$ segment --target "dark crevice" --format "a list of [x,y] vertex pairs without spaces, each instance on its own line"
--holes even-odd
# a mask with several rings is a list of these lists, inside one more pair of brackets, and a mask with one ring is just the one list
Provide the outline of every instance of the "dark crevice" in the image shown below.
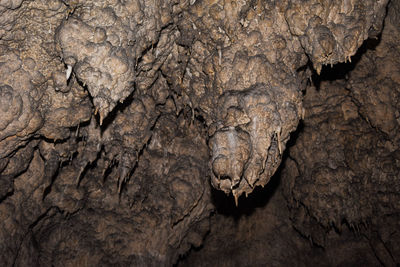
[[[349,75],[351,71],[355,69],[357,65],[360,61],[362,56],[369,50],[374,50],[378,46],[381,41],[381,34],[376,38],[368,39],[364,41],[362,45],[357,51],[355,55],[351,57],[351,62],[343,63],[338,63],[332,66],[324,65],[322,68],[320,75],[318,75],[316,71],[312,68],[312,74],[311,79],[313,84],[317,90],[321,90],[320,89],[321,82],[325,81],[329,81],[331,82],[339,80],[347,80]],[[309,63],[309,67],[312,67],[310,61]]]
[[12,190],[8,192],[1,198],[0,199],[0,204],[9,197],[11,197],[14,193],[14,189],[12,189]]

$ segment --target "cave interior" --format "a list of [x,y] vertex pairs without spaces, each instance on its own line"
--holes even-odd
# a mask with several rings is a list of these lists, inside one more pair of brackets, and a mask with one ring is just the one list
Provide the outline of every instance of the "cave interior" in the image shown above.
[[14,0],[0,0],[0,266],[362,266],[400,266],[400,0]]

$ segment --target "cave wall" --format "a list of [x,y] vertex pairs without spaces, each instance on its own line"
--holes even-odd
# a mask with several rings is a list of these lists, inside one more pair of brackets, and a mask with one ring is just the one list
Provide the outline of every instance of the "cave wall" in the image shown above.
[[302,233],[319,244],[324,245],[324,232],[331,227],[340,232],[344,226],[366,238],[380,262],[387,266],[392,266],[399,263],[399,210],[400,147],[398,130],[399,124],[399,77],[399,46],[397,42],[400,33],[398,16],[399,4],[396,0],[389,5],[384,28],[379,38],[366,41],[355,58],[354,66],[339,65],[328,71],[335,80],[321,82],[319,89],[311,88],[307,92],[304,103],[307,110],[302,131],[291,150],[287,164],[292,167],[282,179],[288,179],[284,189],[287,195],[295,227]]
[[[398,232],[399,190],[399,43],[399,1],[337,1],[296,0],[276,1],[198,1],[156,0],[152,1],[10,0],[0,2],[0,260],[4,266],[49,265],[87,266],[130,265],[170,266],[180,259],[180,264],[216,264],[216,256],[227,265],[273,263],[277,265],[300,263],[306,265],[322,262],[332,265],[361,262],[390,265],[399,264]],[[265,199],[257,203],[245,197]],[[202,250],[190,252],[191,248],[202,246]],[[229,200],[216,189],[232,196]],[[344,257],[335,259],[334,255],[341,253]],[[365,257],[351,257],[365,252]]]
[[[275,266],[396,266],[400,263],[399,254],[400,230],[399,155],[398,127],[399,123],[399,50],[399,2],[394,1],[389,5],[383,31],[379,37],[365,41],[353,59],[353,63],[339,64],[332,67],[324,67],[320,76],[314,75],[306,90],[303,102],[306,114],[296,133],[292,136],[283,165],[266,189],[258,190],[247,198],[241,200],[238,210],[224,200],[216,200],[217,213],[212,217],[211,230],[202,249],[194,251],[182,262],[182,266],[261,266],[265,264]],[[223,240],[232,240],[229,244]]]

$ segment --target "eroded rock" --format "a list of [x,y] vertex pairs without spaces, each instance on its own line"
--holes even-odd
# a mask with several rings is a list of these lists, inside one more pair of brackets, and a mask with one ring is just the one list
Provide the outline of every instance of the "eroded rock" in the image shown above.
[[[388,1],[247,1],[156,1],[74,0],[30,1],[0,1],[0,176],[1,260],[4,266],[33,264],[42,265],[114,265],[172,265],[193,246],[200,246],[209,227],[208,219],[212,210],[209,183],[228,194],[233,193],[237,205],[242,192],[248,195],[258,186],[266,186],[280,164],[291,135],[304,115],[303,94],[314,67],[319,73],[322,65],[348,61],[366,39],[379,36]],[[323,84],[320,92],[307,91],[305,125],[295,147],[291,149],[290,169],[284,191],[292,212],[306,212],[307,217],[295,216],[301,223],[293,223],[302,234],[315,237],[334,224],[338,229],[343,219],[356,228],[376,214],[384,215],[397,210],[397,187],[392,178],[398,176],[398,73],[397,69],[398,1],[392,1],[381,44],[361,58],[358,67],[348,75],[348,80],[329,85]],[[387,230],[367,235],[381,263],[386,251],[398,251]],[[396,226],[396,220],[376,220],[371,225],[387,225],[386,230]],[[312,187],[319,187],[316,193],[306,194]],[[294,206],[302,201],[303,210]],[[375,196],[373,201],[368,200],[369,193]]]

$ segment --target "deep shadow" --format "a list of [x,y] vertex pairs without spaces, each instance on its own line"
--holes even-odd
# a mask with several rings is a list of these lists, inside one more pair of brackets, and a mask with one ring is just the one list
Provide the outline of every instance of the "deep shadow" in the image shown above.
[[240,217],[244,215],[249,216],[254,212],[256,208],[263,207],[266,205],[274,194],[279,185],[280,181],[279,176],[279,169],[271,178],[269,183],[262,188],[261,186],[257,186],[251,194],[249,194],[247,198],[243,193],[239,198],[238,202],[238,206],[236,207],[233,195],[231,194],[227,195],[222,191],[213,188],[211,189],[212,201],[216,209],[216,212],[225,216],[233,217],[236,221],[240,219]]
[[338,63],[332,66],[328,65],[323,66],[320,75],[318,75],[314,68],[311,65],[313,64],[309,63],[312,70],[312,80],[313,84],[318,91],[320,89],[320,85],[322,81],[333,81],[338,80],[345,79],[350,72],[355,69],[363,54],[365,54],[367,50],[374,50],[378,46],[381,41],[381,34],[376,38],[370,38],[364,41],[361,47],[357,51],[355,55],[351,57],[351,62],[343,63]]

